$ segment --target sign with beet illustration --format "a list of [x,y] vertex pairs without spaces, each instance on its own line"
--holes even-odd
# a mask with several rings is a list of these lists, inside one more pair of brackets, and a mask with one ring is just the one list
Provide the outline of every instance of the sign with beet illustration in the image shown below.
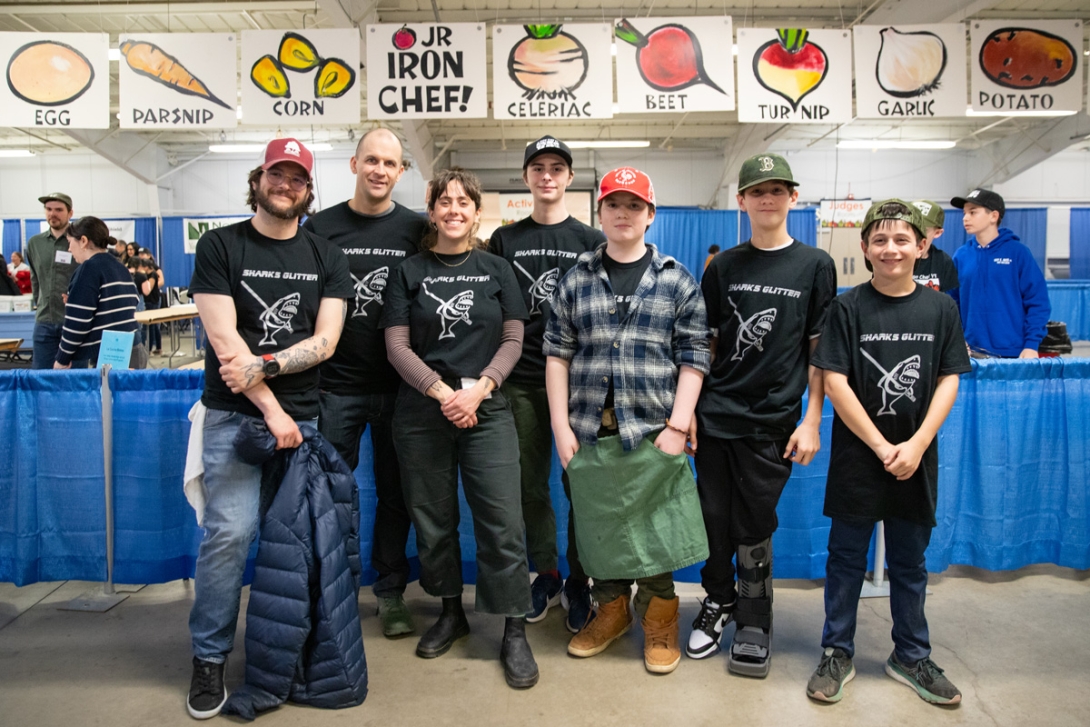
[[613,96],[611,42],[613,30],[609,24],[565,24],[497,25],[493,27],[493,117],[497,119],[535,120],[545,119],[611,118]]
[[1083,108],[1083,24],[1080,20],[1026,21],[987,20],[970,22],[971,99],[973,111],[989,113],[1075,112]]
[[891,118],[896,119],[950,117],[965,117],[967,91],[965,25],[959,23],[919,26],[856,26],[853,30],[855,60],[856,115],[860,118]]
[[358,124],[360,120],[360,44],[358,31],[354,29],[308,30],[293,31],[242,31],[242,125],[281,125],[287,123],[302,125]]
[[110,99],[109,36],[105,33],[34,33],[0,32],[0,55],[5,71],[4,82],[0,83],[0,125],[11,127],[72,129],[110,128]]
[[369,119],[437,118],[487,118],[487,94],[486,32],[484,23],[421,24],[377,24],[366,27],[368,96],[367,114]]
[[738,121],[745,123],[843,123],[852,119],[852,73],[850,32],[845,30],[812,30],[800,28],[765,29],[759,28],[738,29]]
[[621,113],[712,111],[727,111],[735,109],[732,52],[733,35],[731,17],[671,18],[633,18],[618,19],[614,25],[615,43],[617,47],[617,97]]

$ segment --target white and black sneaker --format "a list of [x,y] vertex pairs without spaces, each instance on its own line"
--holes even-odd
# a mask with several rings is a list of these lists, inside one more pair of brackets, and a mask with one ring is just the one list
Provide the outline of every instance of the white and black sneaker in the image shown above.
[[225,664],[206,661],[194,657],[193,662],[194,667],[190,690],[187,700],[187,709],[190,716],[196,719],[208,719],[218,715],[227,699],[224,683]]
[[693,624],[693,629],[686,647],[686,652],[689,657],[695,659],[703,659],[714,655],[719,652],[722,633],[727,624],[732,618],[735,603],[720,605],[714,602],[710,597],[706,597],[703,602],[699,613]]

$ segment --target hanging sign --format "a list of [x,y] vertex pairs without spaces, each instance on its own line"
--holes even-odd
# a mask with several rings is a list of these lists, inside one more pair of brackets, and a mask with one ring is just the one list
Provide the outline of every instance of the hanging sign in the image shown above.
[[552,119],[612,118],[613,91],[611,46],[612,32],[610,24],[552,24],[548,25],[495,25],[493,31],[493,118],[498,119],[534,120]]
[[1083,76],[1081,65],[1081,51],[1083,44],[1082,22],[1078,20],[1034,21],[1014,21],[991,20],[970,22],[971,99],[973,111],[986,112],[1078,111],[1082,109]]
[[278,125],[286,123],[298,125],[360,124],[360,88],[358,74],[360,62],[360,45],[358,32],[354,29],[291,31],[243,31],[242,36],[242,125]]
[[738,30],[738,113],[740,123],[846,123],[852,119],[852,77],[850,32],[845,30],[829,30],[744,28]]
[[731,17],[653,18],[623,18],[616,21],[614,28],[617,50],[617,93],[620,113],[712,111],[729,111],[735,109],[732,47],[733,35]]
[[108,220],[102,220],[106,223],[109,230],[109,234],[117,240],[140,242],[135,240],[135,219],[110,219]]
[[862,227],[866,214],[872,203],[870,198],[865,199],[822,199],[816,214],[821,228],[838,227]]
[[853,29],[855,60],[856,115],[861,118],[924,118],[965,116],[967,87],[965,69],[966,58],[965,25],[959,23],[921,26],[858,26]]
[[243,216],[239,217],[209,218],[183,218],[183,227],[185,232],[184,243],[184,253],[189,254],[195,254],[197,243],[205,232],[238,223],[252,218],[252,216]]
[[118,66],[120,123],[122,129],[198,129],[205,128],[218,129],[235,128],[237,124],[237,80],[235,74],[224,69],[233,69],[237,62],[236,35],[207,33],[177,34],[128,33],[119,35],[120,62]]
[[0,83],[0,126],[72,129],[109,128],[109,36],[104,33],[30,33],[0,32],[0,62],[6,70],[4,83]]
[[486,33],[484,23],[458,23],[442,25],[423,24],[387,24],[367,26],[368,119],[439,118],[487,118],[487,86]]

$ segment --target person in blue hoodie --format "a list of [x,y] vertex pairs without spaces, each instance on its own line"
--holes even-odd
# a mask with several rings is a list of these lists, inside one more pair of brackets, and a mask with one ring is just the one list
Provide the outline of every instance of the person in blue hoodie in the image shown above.
[[998,193],[984,189],[975,189],[964,197],[954,197],[950,204],[964,210],[963,224],[970,239],[952,255],[961,287],[949,292],[959,306],[966,340],[971,349],[987,356],[1014,358],[1037,358],[1039,346],[1045,334],[1051,310],[1045,279],[1031,252],[1010,229],[998,227],[1005,213],[1005,202]]

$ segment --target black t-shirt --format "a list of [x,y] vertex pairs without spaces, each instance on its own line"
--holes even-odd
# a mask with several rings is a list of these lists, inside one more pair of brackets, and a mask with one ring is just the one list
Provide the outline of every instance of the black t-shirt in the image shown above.
[[748,242],[717,254],[702,277],[701,285],[708,313],[709,326],[717,338],[715,358],[709,375],[705,377],[697,412],[702,432],[721,438],[752,438],[768,442],[791,436],[801,417],[801,398],[807,386],[811,339],[822,334],[826,312],[836,293],[836,265],[826,252],[795,241],[785,248],[770,251],[758,249]]
[[[840,295],[830,307],[826,325],[814,357],[814,366],[846,375],[850,386],[881,433],[893,445],[911,439],[923,422],[940,376],[963,373],[971,370],[957,306],[950,297],[919,285],[909,296],[889,297],[880,293],[868,282]],[[888,472],[873,451],[849,429],[837,414],[834,420],[824,513],[828,517],[870,522],[895,517],[934,527],[937,496],[938,454],[937,437],[929,444],[913,477],[901,482]]]
[[339,246],[346,255],[355,291],[354,300],[350,302],[345,326],[335,353],[319,367],[321,389],[344,395],[395,392],[401,380],[387,358],[383,331],[379,327],[385,289],[394,270],[408,257],[416,253],[427,226],[424,217],[396,203],[382,215],[366,215],[355,212],[344,202],[311,216],[302,226]]
[[[641,281],[653,258],[652,250],[648,248],[644,256],[634,262],[622,263],[616,261],[603,251],[603,266],[607,273],[614,296],[619,320],[623,321],[627,316],[633,297],[637,290]],[[614,404],[614,390],[613,377],[610,376],[609,386],[606,397],[605,408],[612,408]]]
[[[188,293],[226,295],[233,298],[237,317],[237,330],[253,354],[277,353],[313,335],[321,298],[353,298],[353,288],[345,255],[330,242],[302,229],[290,240],[277,240],[261,235],[249,220],[206,232],[197,243],[195,266]],[[318,368],[314,367],[301,372],[279,376],[266,381],[285,412],[294,419],[311,419],[318,415]],[[206,347],[204,403],[208,408],[240,412],[255,417],[263,416],[244,394],[233,394],[219,375],[219,360],[210,342]]]
[[941,292],[945,292],[959,287],[957,270],[950,256],[939,248],[932,246],[926,259],[922,258],[917,260],[914,266],[913,278],[918,283]]
[[150,310],[158,309],[160,302],[160,291],[157,274],[153,272],[151,275],[145,275],[145,280],[150,281],[151,285],[150,292],[144,295],[142,287],[138,288],[145,301],[145,306]]
[[502,259],[479,249],[467,253],[446,256],[426,251],[407,259],[391,276],[380,326],[385,327],[410,325],[410,347],[426,364],[445,378],[479,378],[483,369],[489,364],[499,347],[503,322],[509,320],[528,320],[527,311],[511,267]]
[[508,379],[516,383],[539,386],[544,385],[545,357],[542,351],[544,330],[549,318],[551,308],[549,300],[559,281],[576,262],[579,255],[595,249],[605,238],[602,232],[586,225],[570,216],[562,222],[550,225],[539,224],[530,217],[496,229],[490,238],[489,251],[504,258],[512,265],[530,317],[525,329],[522,354]]

